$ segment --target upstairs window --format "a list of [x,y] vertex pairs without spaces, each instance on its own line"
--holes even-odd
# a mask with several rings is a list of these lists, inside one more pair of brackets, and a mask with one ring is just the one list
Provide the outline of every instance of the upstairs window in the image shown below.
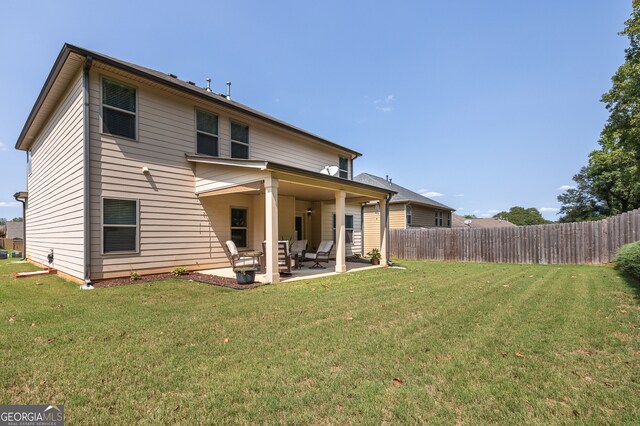
[[443,216],[442,211],[436,211],[435,214],[435,226],[438,227],[439,227],[443,226]]
[[249,126],[233,122],[231,122],[231,158],[248,159],[249,157]]
[[111,80],[102,79],[102,132],[116,136],[120,136],[132,139],[136,139],[136,114],[137,108],[136,89]]
[[218,156],[218,116],[210,113],[199,110],[196,110],[196,135],[197,153],[215,156]]
[[342,178],[348,179],[349,177],[349,161],[347,158],[341,157],[339,159],[339,177]]
[[406,221],[407,225],[411,225],[412,223],[412,206],[410,205],[406,205]]
[[451,228],[451,222],[452,216],[451,212],[448,212],[447,217],[447,227]]
[[138,201],[129,199],[112,199],[104,198],[102,208],[102,231],[103,253],[136,252],[138,248]]

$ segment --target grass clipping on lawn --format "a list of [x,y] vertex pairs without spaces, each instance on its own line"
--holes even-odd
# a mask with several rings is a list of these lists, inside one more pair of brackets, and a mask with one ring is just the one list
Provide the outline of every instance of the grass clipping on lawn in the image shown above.
[[242,292],[180,280],[169,280],[83,292],[75,285],[51,276],[14,280],[8,274],[17,270],[30,270],[31,266],[0,261],[0,404],[64,403],[67,421],[97,423],[350,423],[541,424],[573,422],[631,424],[640,422],[639,288],[637,282],[626,280],[610,267],[470,264],[402,261],[407,270],[380,269],[328,278],[268,286]]

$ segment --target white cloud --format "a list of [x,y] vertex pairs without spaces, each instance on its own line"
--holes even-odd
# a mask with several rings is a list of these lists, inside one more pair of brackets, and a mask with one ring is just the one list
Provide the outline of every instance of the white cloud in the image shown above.
[[418,193],[426,197],[431,197],[429,198],[435,197],[439,197],[444,196],[444,194],[434,191],[430,191],[425,189],[421,189],[417,191],[419,192]]
[[575,189],[575,187],[570,185],[563,185],[556,189],[558,190],[565,191],[571,189]]
[[473,213],[476,214],[481,213],[481,211],[479,210],[473,210]]
[[558,212],[559,210],[558,208],[548,207],[542,207],[538,209],[540,210],[538,211],[543,212]]
[[384,112],[389,112],[393,110],[393,105],[395,101],[395,97],[391,94],[382,99],[375,100],[373,103],[377,110]]
[[4,202],[6,201],[0,201],[0,207],[16,207],[20,205],[21,203],[14,201]]
[[1,143],[0,141],[0,151],[6,151],[7,149],[7,148],[2,141]]
[[465,210],[465,208],[461,207],[460,207],[456,209],[458,211]]
[[488,210],[487,213],[491,214],[495,214],[500,212],[499,210],[491,209],[493,210]]
[[488,218],[492,216],[491,214],[487,213],[484,213],[477,215],[482,218]]
[[459,194],[453,195],[456,197],[462,197],[465,195],[461,193]]

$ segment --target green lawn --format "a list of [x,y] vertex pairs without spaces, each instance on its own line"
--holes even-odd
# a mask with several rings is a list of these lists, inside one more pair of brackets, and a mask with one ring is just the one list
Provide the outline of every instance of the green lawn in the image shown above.
[[401,262],[407,270],[375,270],[323,279],[268,286],[248,291],[236,291],[185,281],[174,280],[87,291],[53,276],[15,280],[7,275],[12,271],[33,268],[0,261],[0,404],[63,403],[69,423],[115,424],[148,423],[410,423],[461,424],[640,423],[640,286],[606,267]]

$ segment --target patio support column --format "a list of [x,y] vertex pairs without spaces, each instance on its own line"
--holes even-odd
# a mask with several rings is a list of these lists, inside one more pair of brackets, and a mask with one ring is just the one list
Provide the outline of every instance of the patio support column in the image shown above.
[[345,201],[346,195],[345,191],[335,191],[336,209],[336,259],[335,272],[339,273],[346,272],[346,265],[345,258],[346,254],[345,235]]
[[265,276],[265,281],[269,283],[276,283],[280,281],[280,276],[278,266],[278,189],[279,183],[277,179],[269,177],[265,179],[264,183],[265,195],[265,238],[266,242],[265,247],[265,263],[266,267]]
[[387,210],[387,200],[382,198],[379,202],[380,211],[379,215],[380,219],[380,252],[381,256],[380,265],[387,267],[388,257],[387,249],[388,241],[388,228],[387,223],[388,219]]

